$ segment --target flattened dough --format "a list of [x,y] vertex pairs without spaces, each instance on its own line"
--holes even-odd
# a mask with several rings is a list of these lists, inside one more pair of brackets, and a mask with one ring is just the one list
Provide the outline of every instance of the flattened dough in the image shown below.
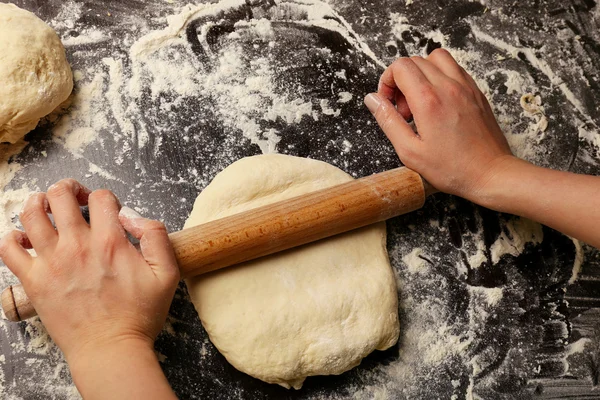
[[0,3],[0,142],[16,142],[35,127],[41,118],[47,115],[68,98],[73,88],[72,72],[65,56],[65,50],[55,31],[33,14],[14,5]]
[[[383,350],[395,345],[399,332],[397,290],[387,253],[385,223],[380,223],[372,226],[206,275],[187,280],[188,289],[201,320],[213,343],[232,365],[239,370],[264,381],[298,389],[307,376],[340,374],[358,365],[363,358],[376,349]],[[223,170],[198,197],[185,226],[189,227],[351,180],[352,176],[325,162],[283,155],[262,155],[241,159]]]

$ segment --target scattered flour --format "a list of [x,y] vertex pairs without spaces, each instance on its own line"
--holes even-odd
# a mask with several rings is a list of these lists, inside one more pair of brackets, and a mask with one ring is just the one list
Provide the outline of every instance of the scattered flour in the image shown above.
[[469,291],[475,295],[480,295],[485,298],[485,302],[490,306],[496,306],[500,301],[503,297],[503,289],[499,287],[489,288],[478,286],[469,286]]
[[343,91],[345,92],[339,92],[338,95],[339,96],[338,103],[346,103],[352,100],[353,96],[351,93],[347,92]]
[[575,259],[572,271],[572,275],[568,282],[569,284],[573,284],[577,280],[578,276],[581,271],[582,265],[584,261],[584,252],[580,241],[576,239],[571,238],[575,246],[576,253],[575,255]]
[[97,139],[99,132],[108,126],[108,121],[105,113],[95,111],[102,108],[100,104],[104,101],[102,91],[106,77],[103,72],[94,74],[92,81],[88,83],[84,83],[81,81],[76,81],[76,87],[71,98],[69,112],[60,118],[53,130],[54,140],[70,152],[77,157],[82,157],[84,148]]
[[503,255],[508,254],[515,256],[520,255],[528,243],[535,244],[541,243],[543,239],[543,233],[541,224],[524,218],[515,217],[507,223],[505,227],[508,232],[503,231],[500,236],[491,247],[492,262],[497,263]]
[[111,39],[106,36],[104,32],[92,28],[92,29],[83,30],[76,36],[65,38],[63,37],[61,41],[65,47],[97,43]]
[[469,266],[472,268],[479,268],[483,263],[487,261],[487,257],[484,252],[485,248],[485,244],[481,238],[475,242],[477,248],[476,253],[468,257]]
[[421,257],[423,253],[422,249],[417,247],[412,250],[409,254],[405,255],[402,259],[408,268],[409,273],[419,273],[423,274],[429,272],[429,268],[427,262]]
[[[306,117],[318,120],[319,115],[310,98],[300,97],[292,91],[282,91],[275,81],[274,61],[267,56],[255,56],[250,60],[246,57],[241,43],[235,41],[249,34],[264,47],[274,46],[271,20],[278,19],[278,9],[268,11],[270,19],[264,18],[248,21],[240,21],[234,24],[235,30],[228,35],[226,44],[215,54],[209,55],[209,65],[203,64],[193,52],[183,33],[190,21],[200,18],[208,18],[246,5],[243,0],[228,0],[215,4],[189,5],[183,8],[180,14],[167,17],[168,25],[165,29],[149,33],[138,40],[131,46],[132,76],[128,85],[128,95],[132,98],[138,98],[147,85],[154,97],[164,93],[176,94],[180,98],[197,95],[210,99],[215,110],[228,128],[239,130],[246,139],[259,146],[263,153],[276,152],[281,133],[273,128],[263,129],[263,122],[285,121],[288,125],[298,123]],[[339,33],[378,64],[382,64],[364,42],[360,40],[345,20],[324,3],[304,0],[287,5],[299,16],[297,23],[325,28]],[[328,99],[321,99],[318,104],[321,114],[336,117],[340,115],[341,110],[330,105]],[[349,92],[340,92],[338,103],[348,103],[353,98]],[[207,42],[206,31],[199,31],[198,41],[206,48],[210,48]],[[197,71],[206,71],[202,75]]]

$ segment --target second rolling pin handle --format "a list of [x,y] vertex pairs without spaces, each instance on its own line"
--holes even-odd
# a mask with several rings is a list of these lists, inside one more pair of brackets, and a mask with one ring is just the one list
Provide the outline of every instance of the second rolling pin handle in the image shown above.
[[36,316],[37,313],[26,294],[22,285],[11,285],[5,289],[0,296],[2,308],[7,319],[14,322],[21,321]]

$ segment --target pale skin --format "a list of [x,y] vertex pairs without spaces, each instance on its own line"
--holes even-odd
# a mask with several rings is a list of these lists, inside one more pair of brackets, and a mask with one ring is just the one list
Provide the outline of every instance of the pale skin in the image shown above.
[[[20,216],[25,231],[14,231],[0,241],[0,258],[20,280],[46,328],[65,356],[78,389],[85,399],[176,399],[154,354],[153,343],[164,323],[180,276],[164,225],[157,221],[145,219],[121,205],[111,192],[104,190],[91,191],[74,180],[67,179],[28,199]],[[555,171],[534,166],[513,156],[487,101],[473,80],[454,60],[448,52],[438,48],[427,58],[415,57],[398,59],[382,75],[377,93],[367,95],[365,102],[390,140],[403,163],[419,173],[439,191],[457,195],[489,208],[533,219],[600,248],[600,231],[593,226],[600,220],[600,178]],[[79,206],[88,204],[90,211],[90,225],[82,218]],[[127,240],[126,231],[140,240],[140,252]],[[413,117],[419,134],[405,121]],[[47,213],[53,213],[56,229],[52,225]],[[35,249],[37,255],[33,257],[25,249]]]

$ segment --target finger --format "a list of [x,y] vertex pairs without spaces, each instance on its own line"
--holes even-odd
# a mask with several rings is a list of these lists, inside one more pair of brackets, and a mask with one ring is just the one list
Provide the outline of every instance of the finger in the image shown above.
[[464,71],[462,67],[457,63],[453,57],[448,51],[444,49],[438,48],[433,51],[428,57],[427,59],[431,64],[435,66],[444,74],[454,80],[465,86],[470,86],[469,81],[465,77],[463,73]]
[[49,187],[47,196],[55,223],[60,236],[61,231],[66,232],[75,229],[83,229],[89,227],[82,215],[80,206],[87,205],[90,190],[85,187],[73,179],[64,179]]
[[414,147],[418,143],[419,139],[400,113],[396,110],[391,102],[382,96],[373,93],[366,96],[364,102],[376,119],[379,125],[386,135],[400,156],[403,152],[403,150],[408,148],[414,151]]
[[0,242],[0,258],[17,278],[22,281],[26,273],[31,266],[33,258],[25,249],[25,246],[30,245],[27,235],[23,232],[15,230],[4,237]]
[[395,100],[396,108],[397,110],[406,121],[410,120],[412,117],[412,113],[409,107],[405,97],[402,93],[398,91],[396,94]]
[[474,92],[482,93],[481,90],[478,85],[474,79],[464,68],[460,67],[461,71],[462,74],[465,80]]
[[20,246],[21,246],[25,249],[32,249],[33,247],[26,233],[22,231],[18,230],[15,230],[11,233],[15,235],[18,242]]
[[48,249],[53,249],[58,238],[57,233],[48,216],[49,204],[45,193],[36,193],[28,198],[23,209],[20,214],[20,221],[24,228],[30,243],[38,254],[42,254]]
[[409,120],[412,116],[412,113],[409,107],[405,97],[403,93],[399,89],[395,87],[390,87],[380,82],[378,88],[378,93],[382,96],[395,103],[397,111],[401,114],[405,120]]
[[140,248],[142,255],[159,279],[171,279],[178,281],[180,277],[179,269],[177,263],[167,231],[164,225],[158,221],[143,218],[139,213],[128,207],[122,207],[119,215],[119,219],[126,231],[136,238],[140,240]]
[[161,281],[166,282],[178,281],[180,277],[178,266],[175,256],[166,228],[161,222],[153,220],[149,220],[144,224],[142,235],[140,239],[140,248],[142,255],[156,275]]
[[431,83],[412,59],[406,58],[400,58],[393,63],[385,70],[380,79],[378,88],[378,92],[389,100],[394,100],[395,96],[396,90],[400,91],[406,99],[407,104],[414,113],[414,107],[424,91],[432,89]]
[[119,220],[124,229],[134,237],[139,240],[142,236],[144,231],[144,227],[146,223],[150,220],[143,217],[138,213],[134,210],[128,207],[122,207],[119,213]]
[[125,232],[119,220],[119,212],[121,208],[120,203],[114,194],[108,190],[96,190],[89,195],[88,203],[89,205],[90,225],[93,233],[107,236],[114,235],[121,235],[125,240]]
[[461,67],[462,73],[465,79],[468,83],[476,100],[481,107],[489,112],[493,114],[491,107],[487,98],[483,92],[479,88],[474,78]]
[[415,56],[410,58],[419,68],[427,78],[433,85],[438,85],[448,79],[442,72],[438,67],[429,61],[419,56]]

